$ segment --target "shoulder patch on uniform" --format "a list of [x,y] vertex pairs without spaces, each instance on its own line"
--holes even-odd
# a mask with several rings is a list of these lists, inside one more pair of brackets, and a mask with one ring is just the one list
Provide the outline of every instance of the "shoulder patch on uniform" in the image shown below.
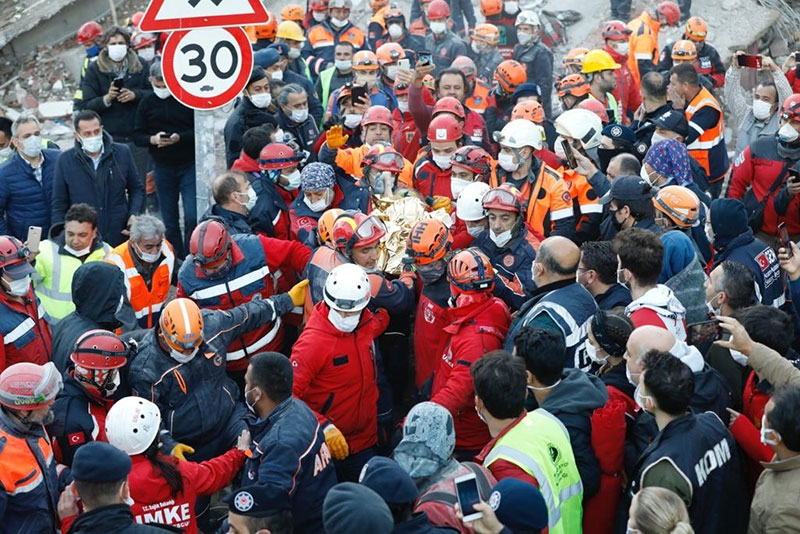
[[513,266],[515,261],[515,258],[513,254],[509,253],[510,254],[507,254],[503,257],[502,262],[504,266],[509,267]]
[[490,496],[487,504],[495,511],[498,509],[501,499],[501,494],[497,491],[493,491]]
[[568,191],[567,191],[562,194],[562,200],[567,203],[570,203],[571,201],[571,197]]

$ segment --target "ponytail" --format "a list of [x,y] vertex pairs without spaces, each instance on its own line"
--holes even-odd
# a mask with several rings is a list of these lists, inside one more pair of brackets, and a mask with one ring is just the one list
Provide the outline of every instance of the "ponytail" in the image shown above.
[[184,491],[184,487],[182,475],[177,467],[172,463],[163,455],[159,453],[159,439],[157,438],[151,444],[142,454],[158,469],[166,481],[170,488],[171,497],[176,497]]

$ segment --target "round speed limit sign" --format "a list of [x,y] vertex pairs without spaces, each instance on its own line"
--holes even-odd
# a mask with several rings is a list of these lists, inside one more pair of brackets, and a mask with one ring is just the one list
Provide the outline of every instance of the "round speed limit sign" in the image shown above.
[[236,98],[246,86],[252,71],[253,55],[251,44],[244,30],[240,27],[227,27],[225,28],[207,28],[173,32],[167,39],[163,53],[163,77],[167,87],[176,99],[187,106],[196,109],[213,109],[224,105]]

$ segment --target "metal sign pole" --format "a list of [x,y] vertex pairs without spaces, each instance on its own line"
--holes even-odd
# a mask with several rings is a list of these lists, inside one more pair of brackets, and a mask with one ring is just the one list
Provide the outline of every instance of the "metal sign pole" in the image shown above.
[[199,220],[209,207],[211,195],[211,185],[216,175],[218,167],[216,157],[215,142],[215,115],[214,110],[196,110],[194,112],[195,152],[196,183],[197,220]]

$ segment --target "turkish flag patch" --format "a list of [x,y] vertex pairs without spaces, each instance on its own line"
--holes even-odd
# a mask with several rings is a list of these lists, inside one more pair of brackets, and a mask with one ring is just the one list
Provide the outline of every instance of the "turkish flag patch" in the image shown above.
[[70,445],[76,445],[81,444],[86,442],[85,435],[83,432],[76,432],[74,433],[68,434],[68,441]]

